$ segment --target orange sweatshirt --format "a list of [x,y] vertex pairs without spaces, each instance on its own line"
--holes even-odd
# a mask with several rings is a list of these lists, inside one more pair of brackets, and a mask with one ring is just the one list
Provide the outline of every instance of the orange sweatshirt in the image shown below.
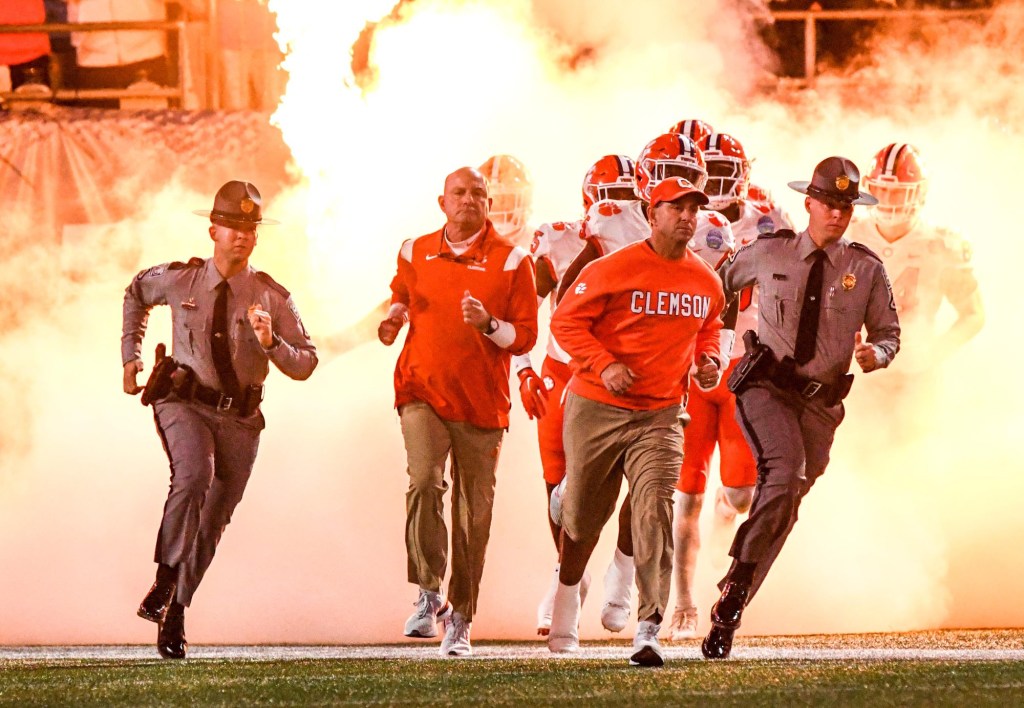
[[[511,355],[529,352],[536,342],[538,326],[534,264],[525,250],[502,240],[489,221],[484,231],[463,255],[455,256],[444,242],[443,229],[404,243],[399,253],[397,273],[392,282],[392,302],[408,306],[409,330],[395,370],[396,408],[415,399],[429,404],[443,420],[469,423],[484,428],[507,428],[510,408],[509,367]],[[492,316],[513,325],[515,339],[504,349],[462,319],[461,301],[467,289]]]
[[[647,240],[630,245],[587,264],[554,312],[550,330],[559,344],[572,356],[573,376],[567,388],[580,396],[610,405],[637,410],[652,410],[681,402],[690,366],[702,352],[720,361],[719,345],[720,317],[725,302],[720,278],[703,260],[688,249],[682,259],[671,261],[658,255]],[[622,362],[639,376],[624,395],[613,395],[603,384],[600,373],[613,362]]]

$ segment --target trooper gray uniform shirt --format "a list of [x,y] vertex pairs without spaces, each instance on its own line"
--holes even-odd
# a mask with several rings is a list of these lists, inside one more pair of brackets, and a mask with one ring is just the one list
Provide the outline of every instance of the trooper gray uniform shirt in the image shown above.
[[[173,331],[173,358],[180,364],[190,367],[204,386],[221,389],[211,350],[212,318],[217,286],[223,279],[211,259],[192,258],[188,263],[163,264],[141,272],[126,290],[123,313],[122,364],[142,357],[142,342],[147,326],[149,310],[156,305],[167,305],[171,307]],[[288,377],[305,380],[317,365],[316,350],[300,319],[297,309],[289,293],[266,274],[256,271],[250,266],[229,279],[228,316],[231,359],[241,387],[262,384],[268,373],[271,360]],[[257,303],[271,315],[275,343],[266,351],[259,342],[248,320],[248,307]]]
[[[814,356],[808,363],[796,367],[797,374],[829,384],[834,383],[849,370],[853,358],[855,335],[865,324],[867,329],[865,341],[874,344],[879,368],[887,366],[898,351],[900,328],[890,285],[881,260],[867,248],[843,238],[825,248],[824,286]],[[742,288],[757,282],[759,290],[759,339],[771,349],[777,360],[793,355],[798,329],[805,288],[812,261],[810,256],[817,248],[806,230],[795,236],[782,232],[764,235],[741,249],[719,269],[727,299],[731,301]]]
[[[782,388],[767,380],[755,380],[736,394],[736,417],[756,459],[758,471],[756,491],[748,519],[738,529],[730,551],[735,563],[719,586],[723,587],[739,563],[756,564],[749,598],[758,590],[797,520],[801,500],[827,466],[834,433],[845,415],[842,404],[789,388]],[[887,366],[898,351],[900,328],[889,281],[880,259],[867,248],[843,238],[826,246],[819,319],[813,357],[805,364],[796,366],[796,375],[834,386],[849,371],[855,348],[855,336],[866,324],[867,336],[864,341],[874,345],[878,367]],[[806,285],[817,247],[806,230],[797,235],[789,230],[763,235],[733,255],[719,270],[728,301],[747,285],[758,283],[760,310],[758,329],[760,341],[771,349],[777,362],[794,355]]]
[[[176,601],[187,607],[211,562],[218,543],[243,493],[254,464],[264,420],[258,408],[245,415],[225,400],[223,407],[181,397],[174,392],[154,404],[154,418],[171,467],[171,482],[157,538],[155,562],[177,569]],[[193,258],[187,263],[165,264],[140,272],[126,290],[123,307],[122,364],[139,359],[149,311],[154,305],[168,305],[172,312],[174,361],[192,369],[201,385],[223,393],[215,363],[212,344],[214,308],[222,278],[212,259]],[[308,379],[317,364],[316,351],[288,291],[264,274],[249,267],[229,278],[226,317],[231,363],[241,388],[263,385],[272,361],[284,374],[295,379]],[[248,307],[257,303],[272,316],[273,345],[264,350],[248,320]]]

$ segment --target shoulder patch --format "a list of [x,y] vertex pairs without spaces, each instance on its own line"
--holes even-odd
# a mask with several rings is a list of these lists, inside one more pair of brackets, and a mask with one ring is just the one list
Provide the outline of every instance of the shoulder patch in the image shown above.
[[869,248],[863,244],[855,241],[851,241],[850,244],[851,247],[856,249],[865,253],[876,260],[881,263],[882,261],[881,257]]
[[158,265],[142,271],[136,275],[136,280],[142,280],[143,278],[158,277],[169,271],[180,270],[192,267],[200,267],[205,264],[205,260],[197,257],[193,257],[187,263],[178,261]]
[[256,271],[256,276],[266,285],[286,299],[290,296],[290,292],[285,288],[274,280],[271,276],[264,272],[260,271]]
[[795,238],[797,234],[793,231],[788,229],[780,229],[775,231],[766,233],[762,233],[758,235],[758,239],[781,238]]

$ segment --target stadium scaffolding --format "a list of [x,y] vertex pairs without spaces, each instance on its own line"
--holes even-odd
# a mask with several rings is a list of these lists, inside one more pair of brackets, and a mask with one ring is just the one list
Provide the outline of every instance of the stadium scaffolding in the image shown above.
[[802,81],[809,87],[813,87],[817,79],[818,34],[817,22],[858,20],[869,21],[904,20],[926,20],[947,21],[957,19],[980,19],[990,17],[994,11],[990,8],[968,9],[893,9],[834,10],[814,9],[798,11],[771,11],[774,22],[799,21],[804,23],[804,74]]
[[[177,47],[177,77],[175,86],[143,89],[75,89],[58,86],[53,92],[53,100],[72,103],[81,100],[116,98],[163,98],[179,101],[179,106],[185,96],[184,83],[188,70],[190,26],[199,26],[204,44],[212,47],[216,29],[213,19],[209,21],[189,21],[185,20],[77,23],[44,23],[28,25],[0,25],[0,33],[52,33],[124,30],[160,30],[174,33]],[[930,20],[943,22],[958,19],[985,19],[993,14],[992,8],[964,9],[893,9],[832,10],[816,9],[771,11],[771,16],[775,22],[802,22],[804,26],[804,75],[796,80],[808,87],[813,87],[817,82],[818,28],[818,22],[859,20],[864,21]],[[207,62],[199,62],[199,69],[205,72],[202,83],[206,88],[202,109],[215,109],[219,107],[218,67],[217,52],[207,52]],[[0,92],[0,99],[5,101],[40,100],[38,95],[23,96],[14,92]]]

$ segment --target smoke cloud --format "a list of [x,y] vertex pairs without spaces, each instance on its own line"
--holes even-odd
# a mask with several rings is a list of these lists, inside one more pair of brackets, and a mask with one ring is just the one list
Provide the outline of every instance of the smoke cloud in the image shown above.
[[[169,472],[148,411],[120,391],[119,349],[121,293],[138,268],[210,253],[205,223],[188,211],[207,207],[220,181],[255,173],[279,227],[262,229],[253,262],[291,289],[314,340],[342,330],[386,297],[400,243],[442,224],[436,201],[445,173],[497,153],[513,153],[529,167],[534,183],[533,223],[579,218],[581,175],[603,153],[636,154],[648,140],[682,118],[700,118],[739,137],[755,160],[754,175],[803,226],[803,202],[784,183],[808,177],[821,157],[842,153],[867,171],[871,155],[891,141],[914,142],[931,168],[926,220],[960,232],[971,241],[987,319],[982,334],[907,387],[900,362],[922,355],[907,344],[892,370],[857,378],[827,472],[805,501],[796,530],[744,622],[745,633],[784,633],[897,630],[952,626],[1016,626],[1023,623],[1024,562],[1006,548],[1024,529],[1015,505],[1024,487],[1016,434],[1024,425],[1013,355],[1019,341],[1016,284],[1024,246],[1012,233],[1017,171],[1024,157],[1019,82],[1024,26],[1017,4],[1005,3],[987,23],[879,27],[865,65],[849,83],[825,75],[813,91],[764,90],[762,80],[772,60],[733,3],[642,3],[433,0],[349,4],[271,1],[288,55],[289,89],[274,118],[293,161],[252,159],[247,170],[204,170],[198,182],[185,169],[156,178],[165,187],[110,227],[63,230],[64,247],[34,245],[32,214],[6,221],[1,235],[9,257],[0,267],[9,294],[0,310],[0,566],[0,643],[152,642],[153,627],[133,615],[152,578],[151,557]],[[405,459],[390,379],[398,351],[373,342],[323,360],[309,383],[271,375],[264,409],[268,422],[253,477],[188,616],[192,642],[397,642],[416,589],[405,582],[404,525]],[[554,563],[534,428],[514,400],[512,425],[502,450],[493,529],[474,638],[528,638]],[[725,563],[706,508],[707,540],[697,573],[702,627]],[[592,561],[593,589],[583,614],[583,638],[606,636],[599,623],[601,580],[615,537],[612,521]],[[366,56],[374,69],[372,83],[356,82],[348,50],[369,22],[378,22]],[[169,316],[156,309],[145,349],[169,338]]]

